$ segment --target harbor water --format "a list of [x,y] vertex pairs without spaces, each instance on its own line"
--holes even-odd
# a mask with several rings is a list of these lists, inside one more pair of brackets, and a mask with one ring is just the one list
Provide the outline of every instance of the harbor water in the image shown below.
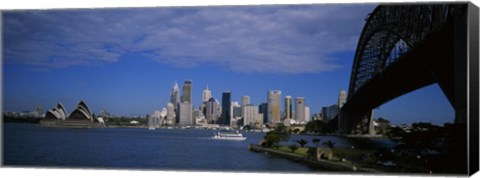
[[[33,124],[3,123],[3,166],[24,167],[80,168],[159,170],[241,172],[290,172],[295,173],[319,171],[296,162],[266,154],[252,152],[248,150],[248,144],[258,144],[265,133],[241,132],[247,139],[243,141],[215,140],[211,138],[214,131],[201,129],[163,129],[149,130],[145,128],[98,128],[86,129],[48,128]],[[292,135],[290,140],[303,139],[310,141],[315,137],[325,141],[329,140],[335,142],[337,147],[349,147],[354,145],[344,138],[333,136],[314,136]]]

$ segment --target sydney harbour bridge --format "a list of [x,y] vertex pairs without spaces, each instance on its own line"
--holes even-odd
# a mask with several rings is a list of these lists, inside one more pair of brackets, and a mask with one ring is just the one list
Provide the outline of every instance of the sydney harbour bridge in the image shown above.
[[[470,53],[468,43],[472,38],[467,36],[473,34],[473,42],[469,43],[475,45],[478,51],[478,34],[473,33],[468,28],[469,21],[476,20],[478,24],[478,10],[471,8],[472,4],[462,3],[451,3],[447,4],[440,4],[410,5],[406,4],[398,5],[379,5],[366,19],[366,23],[360,36],[352,68],[347,101],[341,109],[338,118],[339,132],[349,134],[367,134],[373,132],[372,110],[391,100],[405,94],[432,84],[438,84],[455,111],[455,118],[454,122],[462,124],[467,122],[467,58],[474,56],[478,62],[478,53]],[[478,33],[478,25],[475,30]]]

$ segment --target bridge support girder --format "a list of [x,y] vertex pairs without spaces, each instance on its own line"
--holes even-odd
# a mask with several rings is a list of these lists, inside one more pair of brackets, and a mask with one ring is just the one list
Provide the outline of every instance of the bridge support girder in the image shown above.
[[[343,134],[365,135],[366,134],[371,135],[375,134],[374,121],[374,115],[373,110],[361,113],[352,113],[340,110],[338,117],[338,129],[339,127],[338,133]],[[354,120],[357,122],[352,122],[352,120]]]

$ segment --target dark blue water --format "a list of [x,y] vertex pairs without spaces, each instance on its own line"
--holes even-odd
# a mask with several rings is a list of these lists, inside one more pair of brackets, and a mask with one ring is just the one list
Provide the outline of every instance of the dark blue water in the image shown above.
[[[263,136],[263,133],[243,133],[248,139],[244,141],[227,141],[210,139],[214,132],[208,130],[192,129],[158,129],[153,131],[137,128],[106,128],[84,129],[50,128],[43,127],[32,124],[14,124],[8,123],[3,126],[3,151],[4,165],[9,166],[61,167],[104,168],[123,169],[184,170],[227,171],[256,172],[306,172],[317,171],[299,163],[265,154],[248,151],[248,145],[252,143],[257,144]],[[350,146],[346,140],[332,136],[317,137],[323,141],[330,140],[336,142],[339,147],[346,147]],[[291,140],[302,138],[309,140],[314,137],[293,135]]]

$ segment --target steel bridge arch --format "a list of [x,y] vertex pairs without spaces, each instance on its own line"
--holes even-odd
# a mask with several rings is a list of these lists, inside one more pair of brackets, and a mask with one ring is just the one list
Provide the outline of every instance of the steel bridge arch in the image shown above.
[[463,88],[465,84],[465,67],[467,32],[467,5],[460,3],[441,4],[409,5],[380,5],[371,13],[367,16],[366,21],[358,42],[353,62],[348,93],[347,101],[340,109],[338,117],[338,133],[344,133],[359,134],[372,133],[373,109],[397,97],[420,88],[437,82],[455,110],[455,122],[461,123],[465,121],[465,98]]
[[[381,75],[381,72],[400,58],[410,50],[425,40],[431,35],[445,27],[446,23],[455,10],[456,6],[444,4],[436,5],[391,5],[379,6],[367,17],[365,25],[361,33],[354,59],[350,81],[348,98],[351,96],[375,75]],[[397,44],[402,41],[407,44],[401,48],[402,52],[391,55]]]

